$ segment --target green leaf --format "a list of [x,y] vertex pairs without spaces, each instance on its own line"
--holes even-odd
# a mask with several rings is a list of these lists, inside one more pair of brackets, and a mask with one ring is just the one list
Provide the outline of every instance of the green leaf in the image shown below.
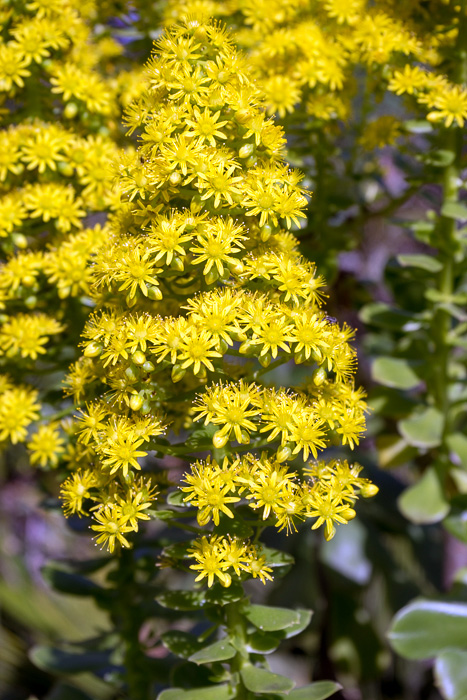
[[368,303],[359,311],[359,317],[366,325],[370,325],[396,331],[403,330],[406,325],[414,322],[414,317],[409,313],[397,308],[392,307],[382,302]]
[[233,582],[228,588],[223,587],[220,583],[215,583],[205,594],[205,602],[212,605],[219,605],[223,606],[241,600],[244,596],[243,588],[241,584],[237,582]]
[[34,646],[29,654],[32,663],[40,669],[50,673],[67,674],[79,673],[93,671],[97,671],[109,665],[109,653],[100,651],[85,653],[72,653],[51,647],[45,646]]
[[400,358],[384,357],[380,357],[374,360],[371,370],[372,378],[379,383],[392,388],[405,389],[410,389],[420,384],[420,379],[413,370],[408,360]]
[[404,516],[412,522],[419,524],[427,524],[439,522],[448,514],[450,508],[449,504],[445,499],[442,487],[435,469],[430,466],[424,473],[418,482],[405,490],[399,498],[398,503],[400,510]]
[[175,630],[165,632],[161,637],[161,640],[165,648],[180,658],[187,659],[202,648],[202,643],[193,635],[183,631]]
[[188,503],[184,501],[185,495],[180,489],[178,489],[168,494],[166,501],[168,505],[176,506],[181,507],[189,507]]
[[421,134],[425,133],[429,133],[433,131],[433,125],[426,120],[405,120],[404,125],[405,129],[411,133]]
[[239,672],[244,684],[249,691],[256,693],[286,692],[291,690],[295,684],[291,679],[264,669],[253,666],[246,666]]
[[251,605],[245,610],[244,614],[251,623],[260,630],[267,631],[274,631],[283,630],[298,624],[301,618],[299,612],[285,608],[259,605]]
[[434,672],[436,680],[436,684],[442,693],[445,700],[467,700],[467,651],[451,650],[442,653],[436,660]]
[[79,689],[69,685],[60,683],[54,687],[51,693],[46,696],[46,700],[94,700],[91,696]]
[[267,565],[273,568],[287,567],[293,565],[295,561],[293,556],[285,552],[271,548],[266,547],[262,546],[260,554],[265,556]]
[[227,639],[223,639],[201,649],[190,656],[189,660],[197,664],[201,664],[218,662],[230,659],[234,657],[236,653],[235,648],[229,643]]
[[447,202],[441,207],[441,212],[442,216],[458,220],[467,220],[467,207],[463,204],[456,202]]
[[467,509],[454,506],[448,516],[443,521],[443,525],[449,533],[461,541],[467,543]]
[[441,442],[444,420],[440,411],[433,407],[429,407],[421,411],[415,412],[408,417],[398,422],[398,427],[401,434],[411,446],[423,448],[429,448],[438,446]]
[[319,682],[312,683],[306,686],[292,690],[287,697],[290,700],[325,700],[342,688],[341,684],[331,681],[317,681]]
[[264,633],[258,630],[249,635],[246,644],[246,649],[251,653],[268,654],[274,652],[279,646],[285,636],[283,631],[272,632]]
[[435,273],[440,271],[443,267],[441,262],[433,256],[421,254],[402,254],[397,256],[397,260],[402,267],[413,267],[418,268]]
[[446,441],[448,446],[450,450],[457,458],[460,464],[467,470],[467,436],[461,433],[452,433],[447,437]]
[[235,697],[235,691],[228,685],[216,685],[187,690],[180,688],[174,688],[162,691],[157,697],[157,700],[233,700]]
[[380,435],[376,437],[376,445],[378,453],[378,463],[381,468],[393,468],[399,466],[408,462],[418,454],[418,449],[410,445],[399,435],[395,434],[393,435]]
[[447,601],[435,601],[420,599],[411,603],[398,612],[395,617],[388,635],[391,643],[396,652],[409,659],[419,659],[432,658],[445,651],[454,648],[467,649],[467,603]]
[[105,594],[106,590],[89,579],[81,575],[70,572],[58,567],[54,564],[47,564],[41,570],[42,576],[49,584],[55,590],[66,594],[80,596],[92,596],[97,597],[101,594]]
[[307,628],[311,621],[313,611],[306,609],[297,609],[295,612],[298,614],[299,618],[298,622],[289,626],[284,630],[285,634],[285,638],[289,639],[301,633],[305,629]]
[[179,591],[166,591],[158,596],[156,598],[157,602],[164,607],[175,610],[191,611],[199,609],[204,606],[205,596],[203,592],[199,591],[177,590]]
[[431,150],[421,157],[424,162],[435,167],[440,167],[444,168],[450,165],[454,162],[455,158],[455,154],[453,151],[445,149],[440,149],[436,150]]

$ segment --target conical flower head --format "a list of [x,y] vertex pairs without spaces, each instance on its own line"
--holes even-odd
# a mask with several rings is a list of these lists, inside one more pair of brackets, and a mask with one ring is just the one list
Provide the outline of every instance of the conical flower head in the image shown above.
[[[236,51],[224,29],[216,24],[192,20],[171,28],[157,43],[146,72],[147,87],[139,100],[128,110],[127,121],[131,129],[141,128],[140,145],[137,152],[121,161],[117,182],[122,199],[122,208],[115,220],[113,248],[103,251],[96,264],[96,285],[125,293],[130,307],[143,297],[159,299],[168,295],[164,279],[191,281],[190,293],[205,289],[218,281],[243,273],[242,258],[260,253],[269,238],[268,251],[280,251],[288,240],[282,227],[288,228],[302,216],[307,200],[299,184],[301,175],[289,171],[282,158],[284,140],[282,132],[264,113],[261,94],[248,74],[245,61]],[[124,269],[116,261],[126,258]]]

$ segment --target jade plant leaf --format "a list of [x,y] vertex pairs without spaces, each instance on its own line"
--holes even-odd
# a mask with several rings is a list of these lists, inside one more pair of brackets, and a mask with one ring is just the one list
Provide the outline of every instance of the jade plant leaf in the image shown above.
[[246,666],[241,670],[240,674],[244,684],[250,692],[261,694],[275,692],[288,692],[294,687],[295,683],[291,679],[264,669],[253,666]]
[[216,685],[187,690],[180,688],[174,688],[162,691],[157,697],[157,700],[232,700],[235,696],[235,692],[229,685]]
[[408,417],[398,422],[399,431],[409,444],[421,448],[429,448],[438,446],[441,440],[444,423],[442,413],[433,407],[426,407],[423,411],[414,413]]
[[436,684],[440,690],[445,700],[467,700],[467,651],[454,649],[442,653],[436,660],[434,670],[435,674]]
[[99,670],[109,665],[109,652],[98,651],[82,653],[68,652],[52,647],[46,646],[34,646],[29,654],[30,658],[34,665],[41,669],[50,673],[65,674],[73,674]]
[[419,384],[421,380],[413,370],[408,360],[401,358],[383,357],[379,357],[373,362],[372,369],[372,378],[376,381],[385,386],[407,390],[413,388]]
[[401,609],[394,618],[388,635],[391,644],[397,653],[409,659],[419,659],[432,658],[443,652],[457,647],[467,652],[467,603],[450,601],[442,601],[418,599]]
[[292,690],[287,697],[290,700],[325,700],[342,688],[341,684],[331,681],[317,681],[319,682],[312,683],[306,686]]
[[284,630],[300,623],[300,612],[284,608],[259,605],[251,605],[244,613],[248,620],[257,628],[264,631],[273,631]]
[[397,260],[402,267],[414,267],[426,270],[427,271],[437,273],[443,268],[442,263],[436,258],[432,256],[421,254],[402,254],[397,256]]
[[197,664],[203,664],[224,661],[232,658],[235,656],[236,652],[235,648],[229,643],[227,639],[223,639],[201,649],[190,656],[189,660]]
[[450,507],[449,503],[445,499],[442,487],[435,469],[432,467],[426,470],[418,482],[406,489],[398,499],[398,504],[401,511],[404,516],[411,521],[418,524],[428,524],[438,522],[444,518],[449,513]]
[[198,609],[202,607],[205,601],[205,596],[203,592],[199,591],[177,590],[179,591],[166,591],[156,597],[157,602],[164,607],[175,610],[181,610],[188,611]]
[[174,654],[184,659],[187,659],[202,648],[202,645],[195,636],[187,632],[178,630],[170,630],[161,635],[161,640],[164,646],[165,647]]

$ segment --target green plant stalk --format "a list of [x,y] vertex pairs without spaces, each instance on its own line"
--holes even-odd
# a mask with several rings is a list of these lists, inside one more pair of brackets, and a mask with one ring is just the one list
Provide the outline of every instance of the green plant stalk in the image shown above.
[[[449,366],[451,358],[451,349],[449,338],[452,322],[449,312],[444,309],[437,309],[433,317],[432,328],[435,350],[433,398],[437,407],[443,415],[444,419],[442,454],[442,462],[447,464],[449,451],[445,441],[451,430],[451,424],[449,392]],[[454,273],[456,242],[456,219],[441,215],[438,229],[440,256],[443,265],[438,278],[438,291],[448,297],[454,293]],[[442,181],[443,191],[443,205],[457,202],[459,193],[459,176],[462,164],[462,129],[457,128],[446,130],[446,141],[444,146],[452,155],[451,163],[444,169]],[[467,75],[467,20],[465,16],[466,0],[463,0],[459,14],[459,28],[454,59],[453,81],[459,83],[466,81]]]
[[118,556],[118,581],[117,585],[119,596],[116,602],[115,616],[120,624],[121,636],[125,646],[124,663],[128,697],[134,700],[153,700],[152,683],[146,668],[146,660],[139,639],[139,634],[141,618],[138,613],[137,588],[138,584],[135,580],[135,564],[132,550],[122,550]]
[[236,602],[228,604],[225,608],[226,625],[229,637],[233,645],[237,649],[237,653],[230,663],[232,675],[232,682],[236,695],[236,700],[248,700],[252,697],[250,693],[243,683],[240,672],[243,668],[251,663],[246,646],[247,641],[245,620],[241,614],[241,605],[245,601],[241,600]]

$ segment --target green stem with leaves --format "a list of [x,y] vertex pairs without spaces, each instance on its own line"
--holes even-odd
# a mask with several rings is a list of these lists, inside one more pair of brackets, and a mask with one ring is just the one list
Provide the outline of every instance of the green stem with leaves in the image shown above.
[[245,620],[241,612],[242,601],[238,601],[225,606],[226,616],[226,625],[230,641],[237,651],[236,656],[231,660],[232,682],[236,693],[235,700],[250,700],[251,694],[245,686],[240,673],[243,668],[251,663],[248,652],[246,648],[246,625]]

